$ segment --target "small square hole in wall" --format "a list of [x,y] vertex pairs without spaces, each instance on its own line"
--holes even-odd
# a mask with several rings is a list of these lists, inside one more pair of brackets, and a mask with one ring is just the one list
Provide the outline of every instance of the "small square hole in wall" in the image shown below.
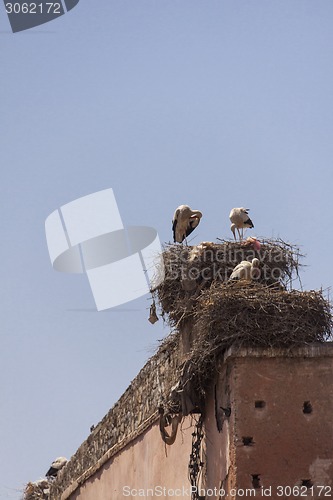
[[255,401],[255,408],[260,409],[264,408],[266,406],[266,402],[262,400],[259,400]]
[[254,437],[246,436],[244,437],[242,437],[242,441],[244,446],[250,446],[254,445],[253,438]]
[[301,486],[308,488],[308,489],[312,487],[313,485],[312,481],[309,479],[302,479],[301,482]]
[[313,411],[312,405],[311,405],[310,401],[305,401],[303,405],[303,413],[306,414],[311,414]]
[[255,488],[256,489],[261,488],[260,479],[260,475],[258,474],[253,474],[252,477],[252,484],[253,488]]

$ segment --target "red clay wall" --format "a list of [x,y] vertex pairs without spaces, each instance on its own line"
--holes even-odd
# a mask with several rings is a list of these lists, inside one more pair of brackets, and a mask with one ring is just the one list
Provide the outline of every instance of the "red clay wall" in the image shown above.
[[[217,367],[216,377],[207,395],[204,426],[203,457],[204,466],[201,472],[199,485],[206,494],[206,500],[231,500],[251,497],[270,498],[275,500],[306,497],[314,499],[333,498],[333,344],[321,344],[309,347],[290,350],[230,349]],[[191,498],[188,477],[188,467],[192,446],[193,420],[188,416],[183,422],[173,446],[166,446],[161,439],[157,420],[155,416],[141,432],[89,472],[86,477],[81,476],[80,485],[53,498],[57,500],[123,500],[127,498]]]
[[[233,370],[235,423],[234,428],[234,439],[236,448],[237,482],[242,487],[252,487],[252,475],[260,475],[260,484],[265,487],[271,486],[275,492],[278,486],[301,486],[302,482],[310,481],[316,486],[333,485],[333,357],[283,358],[261,358],[250,357],[237,359]],[[253,445],[244,446],[243,437],[253,437]],[[255,401],[265,401],[265,408],[255,408]]]
[[70,496],[70,500],[122,500],[136,498],[152,498],[161,492],[164,499],[173,498],[190,498],[190,496],[183,496],[183,491],[189,490],[190,484],[188,480],[188,465],[191,449],[192,431],[190,418],[186,418],[182,425],[182,429],[177,436],[175,443],[170,446],[164,444],[160,435],[158,423],[155,424],[138,438],[123,449],[108,462],[104,465],[102,469],[89,479],[74,493]]
[[[253,496],[255,488],[257,495],[264,497],[262,487],[269,498],[300,498],[308,493],[308,498],[333,498],[333,346],[329,344],[290,351],[268,350],[243,350],[238,353],[231,350],[226,357],[216,384],[217,403],[212,389],[207,407],[207,487],[224,488],[229,494],[229,498],[241,498]],[[224,422],[221,434],[214,427],[215,411]],[[223,416],[220,407],[228,405],[228,397],[232,413],[228,419]],[[235,496],[230,495],[231,488],[235,488]]]

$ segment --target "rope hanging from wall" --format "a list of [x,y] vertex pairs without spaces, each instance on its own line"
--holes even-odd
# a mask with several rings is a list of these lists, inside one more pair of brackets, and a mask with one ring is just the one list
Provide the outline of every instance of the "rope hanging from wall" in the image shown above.
[[199,500],[202,498],[199,494],[200,489],[199,484],[200,477],[204,463],[202,460],[201,446],[203,437],[204,437],[203,430],[203,426],[204,418],[201,413],[199,419],[196,423],[195,428],[192,434],[192,450],[190,456],[189,467],[188,465],[189,473],[189,479],[191,486],[191,500]]

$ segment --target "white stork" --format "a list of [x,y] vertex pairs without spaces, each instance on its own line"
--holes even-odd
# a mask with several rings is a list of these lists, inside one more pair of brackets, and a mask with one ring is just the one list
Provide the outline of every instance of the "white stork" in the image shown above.
[[245,280],[249,281],[254,278],[258,277],[257,273],[259,273],[259,268],[260,262],[257,258],[253,258],[251,262],[247,261],[243,261],[234,268],[232,273],[229,279],[229,281],[234,280]]
[[244,228],[252,228],[254,227],[253,223],[249,217],[248,214],[249,209],[246,209],[242,207],[240,208],[233,208],[230,213],[229,217],[231,222],[231,230],[233,233],[235,241],[236,239],[235,230],[237,229],[240,240],[244,239],[243,238],[243,232]]
[[67,461],[68,460],[64,457],[57,457],[52,463],[47,473],[46,472],[46,477],[56,477],[59,471],[66,465]]
[[202,216],[201,212],[197,210],[193,210],[187,205],[180,205],[176,210],[173,217],[172,224],[173,236],[174,242],[182,243],[185,238],[192,233],[192,232],[198,225]]

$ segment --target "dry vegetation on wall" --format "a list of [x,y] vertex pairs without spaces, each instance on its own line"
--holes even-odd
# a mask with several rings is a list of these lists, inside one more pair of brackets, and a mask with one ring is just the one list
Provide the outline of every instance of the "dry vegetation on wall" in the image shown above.
[[42,480],[35,482],[29,482],[26,486],[24,490],[23,497],[24,500],[48,500],[49,498],[49,484],[47,480],[45,479],[46,480]]

